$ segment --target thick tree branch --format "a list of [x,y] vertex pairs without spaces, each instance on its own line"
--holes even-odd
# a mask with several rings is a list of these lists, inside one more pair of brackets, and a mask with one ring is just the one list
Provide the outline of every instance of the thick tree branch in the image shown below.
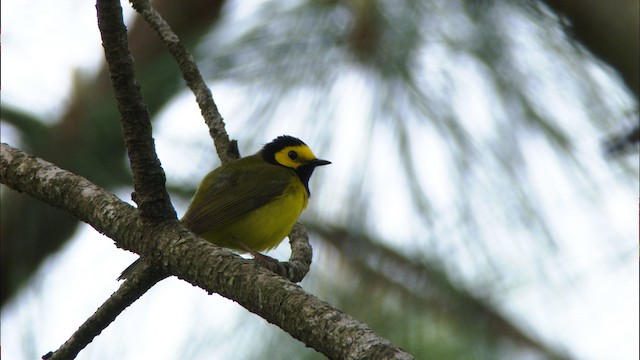
[[98,24],[102,38],[105,55],[122,122],[123,134],[133,174],[135,192],[133,198],[138,205],[142,218],[159,219],[175,219],[176,215],[165,187],[166,177],[157,157],[151,132],[151,125],[149,112],[143,101],[140,86],[136,81],[133,60],[128,48],[126,29],[123,23],[121,6],[119,0],[102,0],[97,2]]
[[131,237],[130,226],[138,221],[138,214],[132,206],[123,202],[114,195],[97,186],[84,178],[61,169],[52,164],[13,148],[3,143],[1,147],[1,164],[0,179],[2,183],[17,191],[25,193],[52,206],[62,209],[82,221],[92,225],[97,231],[115,239]]
[[[237,302],[242,306],[281,328],[289,334],[330,358],[371,359],[412,359],[410,355],[376,334],[366,325],[359,322],[306,292],[298,286],[226,250],[194,236],[177,222],[168,221],[152,226],[138,217],[135,209],[85,179],[58,168],[54,165],[2,144],[0,148],[0,178],[3,183],[17,191],[23,192],[78,216],[82,220],[89,220],[93,227],[113,238],[118,246],[135,251],[141,251],[140,244],[146,244],[145,252],[158,259],[162,274],[173,274],[210,293],[215,292]],[[98,323],[110,323],[110,312],[101,308],[97,313],[104,318],[92,320]],[[144,241],[148,236],[156,241]]]

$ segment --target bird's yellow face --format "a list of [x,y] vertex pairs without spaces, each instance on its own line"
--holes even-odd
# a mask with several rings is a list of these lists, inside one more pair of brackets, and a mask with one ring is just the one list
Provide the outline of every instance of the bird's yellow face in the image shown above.
[[290,136],[283,135],[266,144],[258,154],[267,162],[271,164],[288,168],[294,171],[307,191],[307,194],[310,195],[308,184],[310,178],[315,168],[319,166],[330,164],[332,162],[325,160],[317,159],[311,150],[305,143],[298,139]]
[[287,146],[280,150],[275,153],[275,159],[279,164],[290,168],[294,170],[317,159],[316,157],[308,146],[303,144],[301,145]]

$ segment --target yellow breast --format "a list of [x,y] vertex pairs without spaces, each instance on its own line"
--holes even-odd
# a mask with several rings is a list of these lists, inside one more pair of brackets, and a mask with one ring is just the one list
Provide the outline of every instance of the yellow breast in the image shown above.
[[304,186],[296,179],[282,194],[266,204],[252,211],[246,215],[217,230],[201,234],[203,238],[215,244],[242,252],[246,252],[245,246],[257,252],[273,249],[286,237],[297,220],[302,211],[307,207],[308,195]]

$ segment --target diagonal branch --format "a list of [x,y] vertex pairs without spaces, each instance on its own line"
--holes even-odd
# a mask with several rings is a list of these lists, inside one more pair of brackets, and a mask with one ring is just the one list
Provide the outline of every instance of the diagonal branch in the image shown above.
[[185,81],[194,94],[204,119],[208,127],[219,157],[222,163],[238,158],[237,150],[234,151],[234,144],[231,144],[222,118],[212,97],[211,91],[207,86],[202,77],[192,56],[181,42],[178,37],[171,29],[169,25],[161,16],[150,4],[148,0],[130,0],[131,3],[135,10],[143,16],[148,23],[156,32],[158,36],[176,60]]
[[[82,349],[83,349],[110,324],[115,320],[118,315],[158,282],[167,277],[164,274],[147,269],[139,273],[141,276],[134,277],[126,282],[91,316],[79,328],[60,348],[43,356],[44,360],[69,359],[74,359]],[[143,266],[149,266],[145,262]]]
[[[182,279],[211,293],[215,292],[237,302],[242,306],[281,328],[300,341],[331,358],[368,359],[374,358],[395,359],[412,359],[412,356],[376,334],[366,325],[332,307],[327,303],[307,293],[300,287],[226,250],[194,236],[176,222],[164,222],[161,227],[140,220],[135,209],[83,178],[56,167],[52,164],[24,153],[3,143],[0,147],[0,180],[6,185],[76,215],[82,220],[89,220],[92,226],[112,238],[118,246],[140,252],[140,244],[149,244],[145,252],[157,258],[162,268],[160,274],[175,274]],[[109,315],[95,322],[110,323]],[[154,238],[155,242],[143,241],[145,237]],[[57,358],[56,352],[51,358]]]
[[123,134],[133,175],[135,193],[132,199],[137,203],[143,218],[158,219],[175,219],[176,215],[165,187],[166,177],[157,157],[151,131],[150,115],[142,97],[140,85],[136,80],[133,59],[129,51],[126,30],[122,17],[122,9],[118,0],[103,0],[97,2],[98,24],[102,38],[105,55],[122,122]]

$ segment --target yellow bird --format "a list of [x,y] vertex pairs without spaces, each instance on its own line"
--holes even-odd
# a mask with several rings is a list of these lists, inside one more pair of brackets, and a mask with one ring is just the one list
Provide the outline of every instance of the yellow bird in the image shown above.
[[[310,194],[308,183],[315,167],[330,164],[330,161],[318,159],[304,142],[292,136],[281,136],[267,144],[256,154],[226,163],[210,172],[202,181],[181,221],[192,232],[217,245],[232,249],[242,253],[247,252],[257,256],[259,252],[276,248],[289,233],[302,211],[306,208]],[[139,261],[137,260],[123,271],[119,279],[124,279],[133,271]]]

